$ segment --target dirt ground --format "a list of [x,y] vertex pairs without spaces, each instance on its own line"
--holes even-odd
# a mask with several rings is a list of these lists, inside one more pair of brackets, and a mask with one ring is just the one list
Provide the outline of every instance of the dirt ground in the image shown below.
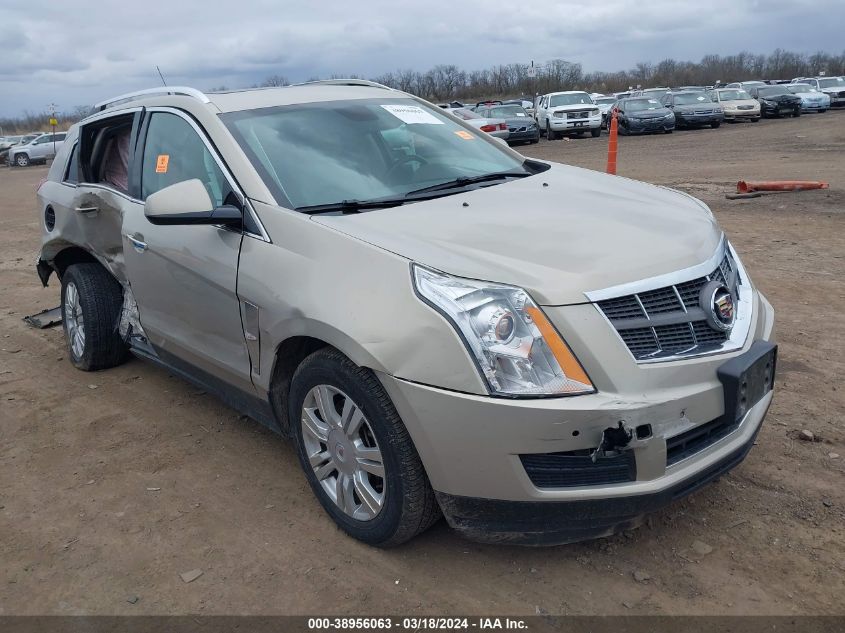
[[[0,614],[367,614],[790,614],[845,613],[845,429],[839,416],[845,408],[845,110],[825,114],[656,136],[620,138],[619,174],[686,190],[709,203],[741,255],[753,280],[775,305],[781,355],[775,400],[756,445],[743,465],[708,488],[652,517],[641,529],[609,539],[548,549],[484,546],[461,539],[442,522],[409,544],[386,552],[351,541],[334,527],[309,490],[289,444],[183,381],[137,359],[107,372],[86,374],[73,369],[66,357],[61,329],[33,330],[21,317],[58,304],[58,285],[42,289],[33,269],[40,234],[33,193],[46,168],[0,169]],[[546,142],[525,148],[525,154],[603,170],[608,137],[598,139]],[[732,202],[723,197],[739,179],[827,179],[831,189]],[[189,584],[179,574],[197,568],[204,574]],[[816,434],[815,443],[796,439],[801,428]]]

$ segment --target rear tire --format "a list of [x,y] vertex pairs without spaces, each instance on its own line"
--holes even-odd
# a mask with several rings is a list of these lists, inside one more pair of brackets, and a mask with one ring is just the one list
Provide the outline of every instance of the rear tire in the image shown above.
[[[386,547],[401,544],[427,529],[442,516],[420,458],[404,425],[385,390],[372,371],[359,367],[337,350],[324,347],[306,358],[297,369],[292,379],[288,405],[298,456],[311,488],[325,510],[342,530],[352,537],[371,545]],[[349,414],[344,423],[343,414],[348,410]]]
[[83,263],[69,266],[62,276],[61,306],[63,326],[68,351],[72,364],[83,371],[94,371],[114,367],[125,361],[127,354],[127,347],[118,330],[123,301],[123,290],[118,281],[100,265],[95,263]]

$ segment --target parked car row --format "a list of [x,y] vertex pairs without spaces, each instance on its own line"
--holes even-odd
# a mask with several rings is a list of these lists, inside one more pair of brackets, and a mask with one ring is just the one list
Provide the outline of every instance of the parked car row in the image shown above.
[[[25,167],[31,164],[43,164],[54,157],[65,141],[66,131],[57,133],[31,134],[20,137],[5,137],[0,143],[0,160],[6,160],[10,166]],[[7,140],[13,140],[6,147],[2,147]]]
[[11,148],[20,145],[25,145],[40,135],[40,133],[32,133],[24,135],[16,135],[0,137],[0,163],[5,162]]

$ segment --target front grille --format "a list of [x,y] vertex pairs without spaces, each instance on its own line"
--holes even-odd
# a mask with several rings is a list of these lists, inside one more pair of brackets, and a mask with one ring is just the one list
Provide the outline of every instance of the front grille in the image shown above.
[[724,415],[712,421],[698,426],[666,440],[667,456],[667,466],[671,466],[682,460],[695,454],[724,438],[738,428],[738,421],[731,421]]
[[754,106],[750,105],[742,105],[738,106],[739,111],[740,110],[749,110],[753,109]]
[[701,110],[694,110],[694,113],[697,115],[712,114],[714,110],[710,109],[703,109]]
[[571,112],[567,113],[567,119],[581,119],[588,118],[591,116],[598,114],[598,110],[593,110],[589,111],[585,111]]
[[636,481],[636,466],[633,451],[625,451],[614,456],[599,456],[594,463],[589,450],[574,451],[539,454],[530,454],[520,455],[520,459],[532,484],[539,488],[553,488],[589,486]]
[[724,344],[729,338],[729,333],[715,330],[708,325],[705,311],[699,306],[699,296],[702,289],[708,282],[715,280],[728,287],[736,299],[739,280],[736,265],[727,251],[720,263],[709,275],[673,285],[629,295],[599,301],[597,306],[610,321],[636,360],[701,353],[715,349]]

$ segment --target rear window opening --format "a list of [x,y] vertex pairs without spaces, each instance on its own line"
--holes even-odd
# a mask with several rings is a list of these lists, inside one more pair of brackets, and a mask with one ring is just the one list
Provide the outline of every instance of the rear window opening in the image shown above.
[[128,166],[130,150],[130,142],[134,117],[133,113],[125,116],[116,117],[103,122],[95,122],[84,127],[80,133],[79,156],[79,177],[81,182],[104,185],[124,193],[129,193],[129,173]]

